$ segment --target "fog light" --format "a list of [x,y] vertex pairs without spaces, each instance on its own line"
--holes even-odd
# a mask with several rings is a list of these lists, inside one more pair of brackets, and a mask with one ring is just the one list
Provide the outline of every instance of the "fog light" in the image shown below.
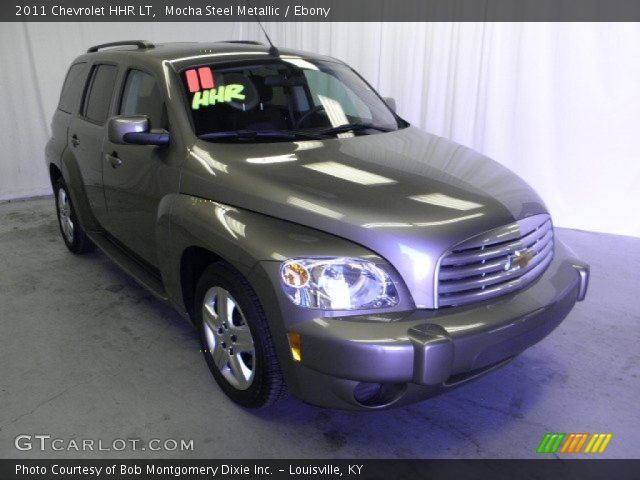
[[354,388],[353,393],[353,397],[360,405],[371,408],[385,407],[392,404],[401,398],[405,392],[408,385],[400,383],[377,383],[359,382]]
[[301,343],[300,334],[295,332],[290,332],[287,334],[291,351],[292,357],[296,362],[301,362]]
[[356,401],[362,404],[367,404],[372,402],[379,394],[383,386],[379,383],[370,383],[362,382],[358,383],[354,390],[353,394]]

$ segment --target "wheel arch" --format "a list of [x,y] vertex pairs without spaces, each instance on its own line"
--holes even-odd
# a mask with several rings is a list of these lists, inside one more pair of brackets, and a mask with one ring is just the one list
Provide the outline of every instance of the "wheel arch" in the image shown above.
[[101,229],[99,222],[94,217],[87,195],[82,175],[80,171],[79,166],[74,154],[68,149],[64,150],[59,166],[51,161],[50,166],[50,176],[52,173],[59,173],[65,184],[74,206],[79,222],[86,231],[96,231]]
[[189,316],[193,321],[194,315],[194,304],[196,288],[199,280],[204,272],[212,263],[224,261],[221,257],[209,249],[196,245],[192,245],[183,250],[180,260],[180,282],[182,302]]
[[62,172],[58,166],[54,163],[49,163],[49,175],[52,188],[55,192],[55,186],[57,182],[61,177],[62,179]]

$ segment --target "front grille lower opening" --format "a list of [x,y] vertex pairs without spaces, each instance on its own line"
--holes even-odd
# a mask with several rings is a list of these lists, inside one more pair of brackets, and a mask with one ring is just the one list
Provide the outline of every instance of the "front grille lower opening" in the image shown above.
[[512,356],[507,358],[493,363],[486,366],[469,371],[458,374],[453,375],[447,379],[444,383],[445,386],[454,386],[465,382],[490,372],[491,371],[499,368],[510,362],[516,357]]

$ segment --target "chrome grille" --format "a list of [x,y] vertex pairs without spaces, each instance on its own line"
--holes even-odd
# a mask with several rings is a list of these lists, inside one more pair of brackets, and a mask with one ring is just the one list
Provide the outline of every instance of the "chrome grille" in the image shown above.
[[437,307],[462,305],[490,298],[520,289],[529,284],[542,274],[553,258],[553,228],[549,214],[532,216],[514,223],[479,235],[457,245],[441,258],[438,270],[435,297]]

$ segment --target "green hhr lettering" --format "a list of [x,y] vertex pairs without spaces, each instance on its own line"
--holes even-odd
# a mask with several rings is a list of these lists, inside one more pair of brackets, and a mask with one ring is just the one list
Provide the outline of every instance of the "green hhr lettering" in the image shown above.
[[246,97],[244,93],[244,86],[240,84],[230,84],[228,85],[223,85],[213,89],[203,91],[199,91],[194,94],[192,101],[192,110],[197,110],[201,107],[211,106],[217,103],[226,103],[237,100],[244,100]]
[[208,106],[209,102],[209,89],[204,91],[199,91],[195,93],[192,102],[192,110],[198,110],[202,106]]
[[[244,86],[240,84],[230,84],[225,87],[225,101],[230,102],[234,100],[243,100],[247,97],[242,93],[244,89]],[[222,88],[224,87],[219,87]]]

